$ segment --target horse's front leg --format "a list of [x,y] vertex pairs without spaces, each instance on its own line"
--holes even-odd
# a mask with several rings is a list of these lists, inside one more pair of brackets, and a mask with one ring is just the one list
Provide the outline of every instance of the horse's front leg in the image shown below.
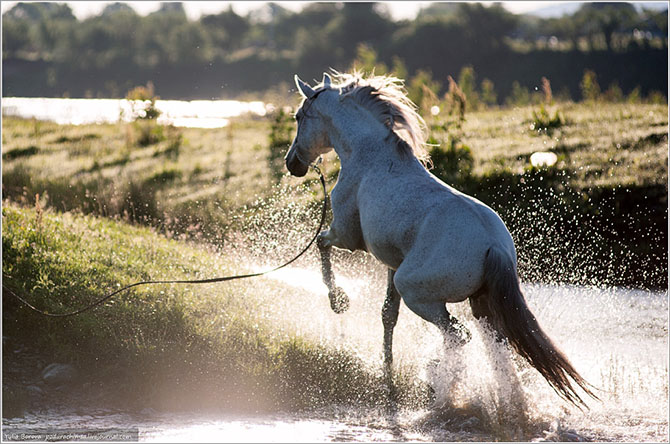
[[319,249],[321,258],[323,281],[329,290],[328,294],[332,310],[336,313],[344,313],[349,307],[349,299],[345,292],[339,287],[335,283],[330,257],[331,248],[337,244],[337,240],[332,230],[328,230],[321,233],[317,240],[317,245]]
[[383,342],[384,348],[384,377],[388,387],[391,400],[395,402],[395,390],[392,377],[392,346],[393,330],[397,322],[401,297],[394,285],[393,280],[395,271],[389,268],[388,273],[388,279],[387,294],[382,309],[382,321],[384,328],[384,338]]

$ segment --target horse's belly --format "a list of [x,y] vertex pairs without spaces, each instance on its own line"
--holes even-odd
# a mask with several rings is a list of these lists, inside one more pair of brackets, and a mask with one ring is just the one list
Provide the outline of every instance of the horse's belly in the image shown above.
[[391,269],[395,270],[399,267],[403,260],[403,255],[401,250],[396,246],[391,244],[371,243],[366,243],[366,250],[370,253],[378,260]]

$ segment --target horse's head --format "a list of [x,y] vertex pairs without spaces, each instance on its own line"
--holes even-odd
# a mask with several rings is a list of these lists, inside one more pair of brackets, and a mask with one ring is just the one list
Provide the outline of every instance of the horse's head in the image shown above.
[[337,91],[331,87],[331,79],[329,75],[324,73],[322,85],[314,90],[295,75],[295,80],[297,87],[304,99],[295,116],[297,123],[297,133],[285,158],[288,171],[295,176],[301,177],[306,174],[310,165],[321,155],[333,148],[329,138],[326,124],[319,111],[319,106],[315,103],[318,97],[327,95],[329,91]]

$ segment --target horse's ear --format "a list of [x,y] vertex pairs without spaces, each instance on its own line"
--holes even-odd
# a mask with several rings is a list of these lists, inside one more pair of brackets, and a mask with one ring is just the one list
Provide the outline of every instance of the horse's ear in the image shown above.
[[298,89],[302,96],[308,99],[312,97],[315,93],[315,91],[308,85],[300,79],[298,78],[297,73],[294,77],[295,82]]
[[323,82],[322,82],[324,87],[330,87],[331,83],[331,78],[329,74],[325,73],[323,75]]

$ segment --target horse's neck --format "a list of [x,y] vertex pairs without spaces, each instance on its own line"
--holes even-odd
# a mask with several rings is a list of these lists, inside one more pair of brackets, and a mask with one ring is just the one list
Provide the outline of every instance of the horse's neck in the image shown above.
[[390,165],[400,166],[405,163],[411,164],[419,162],[412,156],[403,153],[398,149],[395,137],[390,130],[373,118],[362,113],[350,114],[341,113],[339,116],[331,118],[330,138],[334,148],[340,159],[343,172],[347,171],[366,170],[382,168],[386,168]]

